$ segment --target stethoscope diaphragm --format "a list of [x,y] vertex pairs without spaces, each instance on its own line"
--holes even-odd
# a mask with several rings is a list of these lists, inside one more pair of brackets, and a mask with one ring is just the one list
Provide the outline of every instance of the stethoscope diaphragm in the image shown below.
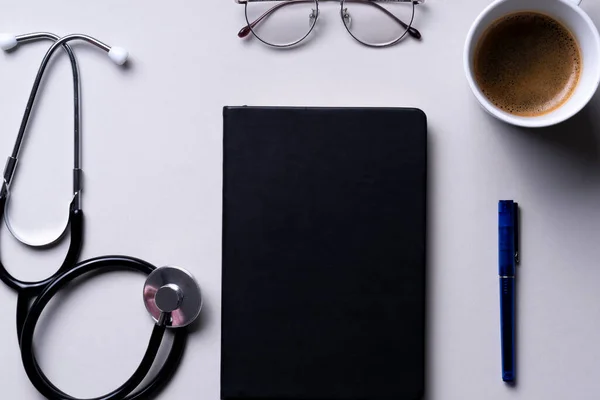
[[162,322],[161,317],[166,319],[163,324],[169,328],[173,328],[184,327],[192,323],[198,316],[202,307],[202,299],[200,287],[192,274],[182,268],[173,266],[166,266],[155,269],[147,278],[143,292],[143,297],[146,308],[156,323]]

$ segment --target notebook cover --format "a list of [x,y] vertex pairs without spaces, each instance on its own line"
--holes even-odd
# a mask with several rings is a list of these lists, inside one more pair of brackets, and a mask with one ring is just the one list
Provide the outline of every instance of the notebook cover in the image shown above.
[[222,296],[221,396],[225,399],[421,399],[424,391],[425,335],[426,157],[427,152],[426,115],[418,109],[354,109],[227,107],[224,111],[224,154]]

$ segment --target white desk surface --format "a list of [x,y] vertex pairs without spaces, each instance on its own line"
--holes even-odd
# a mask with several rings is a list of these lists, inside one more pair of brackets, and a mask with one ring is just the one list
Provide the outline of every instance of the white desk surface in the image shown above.
[[[415,24],[424,36],[422,41],[407,40],[392,49],[374,50],[356,44],[341,25],[337,4],[323,3],[318,35],[307,45],[292,51],[275,51],[254,40],[242,41],[235,35],[244,23],[243,8],[228,0],[194,1],[11,1],[1,0],[0,31],[23,33],[43,30],[59,34],[86,33],[131,50],[130,67],[117,68],[94,49],[77,44],[83,82],[85,243],[82,258],[110,254],[128,254],[159,265],[176,263],[193,271],[204,290],[205,304],[199,328],[192,335],[180,369],[160,399],[219,399],[222,106],[227,105],[405,106],[423,108],[429,120],[429,286],[427,400],[566,399],[597,399],[600,394],[600,93],[580,115],[558,127],[537,131],[520,130],[495,121],[481,110],[464,80],[462,60],[463,43],[470,24],[490,0],[431,0],[417,11]],[[143,277],[132,273],[113,273],[89,279],[58,296],[46,310],[36,332],[36,349],[41,367],[56,385],[76,397],[98,396],[119,386],[136,368],[146,348],[152,325],[140,300]],[[72,157],[71,73],[64,53],[53,62],[33,119],[16,178],[13,215],[15,225],[23,231],[61,225],[70,200]],[[522,207],[522,264],[519,270],[518,327],[518,387],[509,389],[500,380],[499,321],[497,266],[497,200],[505,198],[517,199]],[[35,72],[48,44],[40,42],[0,56],[0,157],[10,153]],[[0,298],[4,322],[0,326],[0,397],[4,399],[40,399],[23,371],[14,327],[16,294],[1,285]],[[66,243],[51,251],[33,251],[16,244],[3,225],[0,243],[3,262],[21,279],[40,279],[50,274],[63,259]],[[600,2],[585,0],[583,6],[600,25]]]

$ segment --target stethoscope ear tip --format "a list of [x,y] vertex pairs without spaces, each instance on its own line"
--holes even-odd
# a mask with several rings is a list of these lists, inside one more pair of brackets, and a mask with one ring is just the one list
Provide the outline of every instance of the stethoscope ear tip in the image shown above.
[[0,33],[0,48],[5,51],[9,50],[13,48],[18,44],[17,39],[15,35],[14,34],[6,33]]
[[123,65],[127,61],[129,54],[129,53],[125,48],[114,46],[109,50],[108,54],[110,58],[115,64],[119,65]]

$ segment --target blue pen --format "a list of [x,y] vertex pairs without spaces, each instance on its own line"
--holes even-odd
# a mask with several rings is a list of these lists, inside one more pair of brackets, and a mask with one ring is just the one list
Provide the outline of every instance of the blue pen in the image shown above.
[[516,265],[518,261],[518,203],[511,201],[499,201],[499,260],[500,294],[501,338],[502,368],[502,380],[506,382],[514,382],[516,378],[515,365],[515,281]]

